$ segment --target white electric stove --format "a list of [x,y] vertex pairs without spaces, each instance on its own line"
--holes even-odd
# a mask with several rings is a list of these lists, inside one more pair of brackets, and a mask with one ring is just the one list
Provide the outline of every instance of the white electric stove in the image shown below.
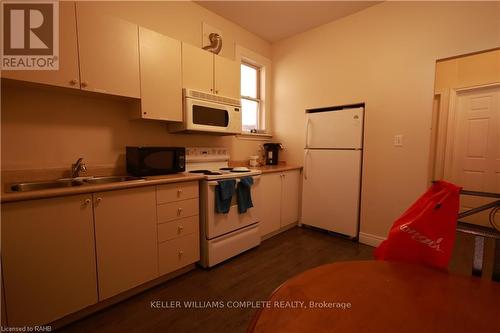
[[[260,244],[259,218],[258,211],[259,196],[260,170],[248,169],[243,167],[235,168],[228,168],[229,156],[226,148],[205,148],[193,147],[186,149],[186,172],[203,174],[205,178],[200,184],[200,217],[201,257],[200,264],[205,267],[210,267],[252,248]],[[217,213],[215,209],[215,188],[219,185],[219,181],[234,179],[236,187],[242,177],[252,177],[254,182],[251,188],[253,206],[244,213],[239,214],[236,199],[236,192],[233,196],[229,212],[225,214]]]

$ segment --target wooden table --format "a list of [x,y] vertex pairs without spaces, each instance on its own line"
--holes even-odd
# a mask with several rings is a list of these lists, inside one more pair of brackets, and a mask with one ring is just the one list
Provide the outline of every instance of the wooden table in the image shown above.
[[[379,261],[359,261],[355,262],[339,262],[318,267],[300,274],[288,280],[273,293],[270,299],[271,308],[263,307],[258,311],[249,327],[248,332],[266,332],[270,333],[287,332],[426,332],[500,332],[500,283],[480,279],[473,277],[458,276],[430,268],[410,264]],[[325,301],[327,305],[334,308],[311,308],[309,301],[320,302]],[[276,301],[304,302],[305,308],[293,303],[275,303]],[[278,304],[285,308],[273,307]]]

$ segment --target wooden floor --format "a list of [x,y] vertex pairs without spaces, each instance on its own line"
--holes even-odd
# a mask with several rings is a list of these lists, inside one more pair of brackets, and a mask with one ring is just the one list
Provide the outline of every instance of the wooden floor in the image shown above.
[[327,263],[346,260],[361,260],[372,259],[373,248],[359,243],[329,235],[325,233],[297,227],[283,233],[263,242],[258,248],[249,251],[209,270],[197,269],[84,319],[62,328],[61,332],[202,332],[232,333],[244,332],[254,312],[250,309],[152,309],[150,305],[151,301],[209,301],[266,300],[273,290],[290,277],[310,268]]

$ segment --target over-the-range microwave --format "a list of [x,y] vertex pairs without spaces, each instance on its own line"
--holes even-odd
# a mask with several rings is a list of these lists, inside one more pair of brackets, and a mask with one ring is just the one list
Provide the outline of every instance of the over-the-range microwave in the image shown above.
[[169,123],[169,132],[202,132],[223,135],[232,135],[241,133],[241,104],[240,100],[222,96],[210,94],[189,89],[183,89],[183,123]]

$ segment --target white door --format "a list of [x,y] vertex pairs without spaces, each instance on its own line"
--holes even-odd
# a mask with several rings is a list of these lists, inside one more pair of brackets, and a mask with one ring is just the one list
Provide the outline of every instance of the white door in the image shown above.
[[320,112],[315,112],[307,113],[306,126],[306,148],[336,148],[357,149],[362,148],[363,122],[363,108],[348,109]]
[[303,176],[302,219],[302,223],[353,237],[357,237],[358,231],[359,199],[361,169],[361,151],[357,150],[306,150],[305,156]]
[[[452,139],[452,153],[451,164],[447,166],[447,178],[452,182],[461,186],[466,190],[500,193],[500,87],[483,88],[457,94],[455,113],[455,128]],[[469,196],[461,196],[461,210],[466,210],[493,201],[491,199]],[[488,211],[463,219],[469,222],[490,226],[487,217]]]

